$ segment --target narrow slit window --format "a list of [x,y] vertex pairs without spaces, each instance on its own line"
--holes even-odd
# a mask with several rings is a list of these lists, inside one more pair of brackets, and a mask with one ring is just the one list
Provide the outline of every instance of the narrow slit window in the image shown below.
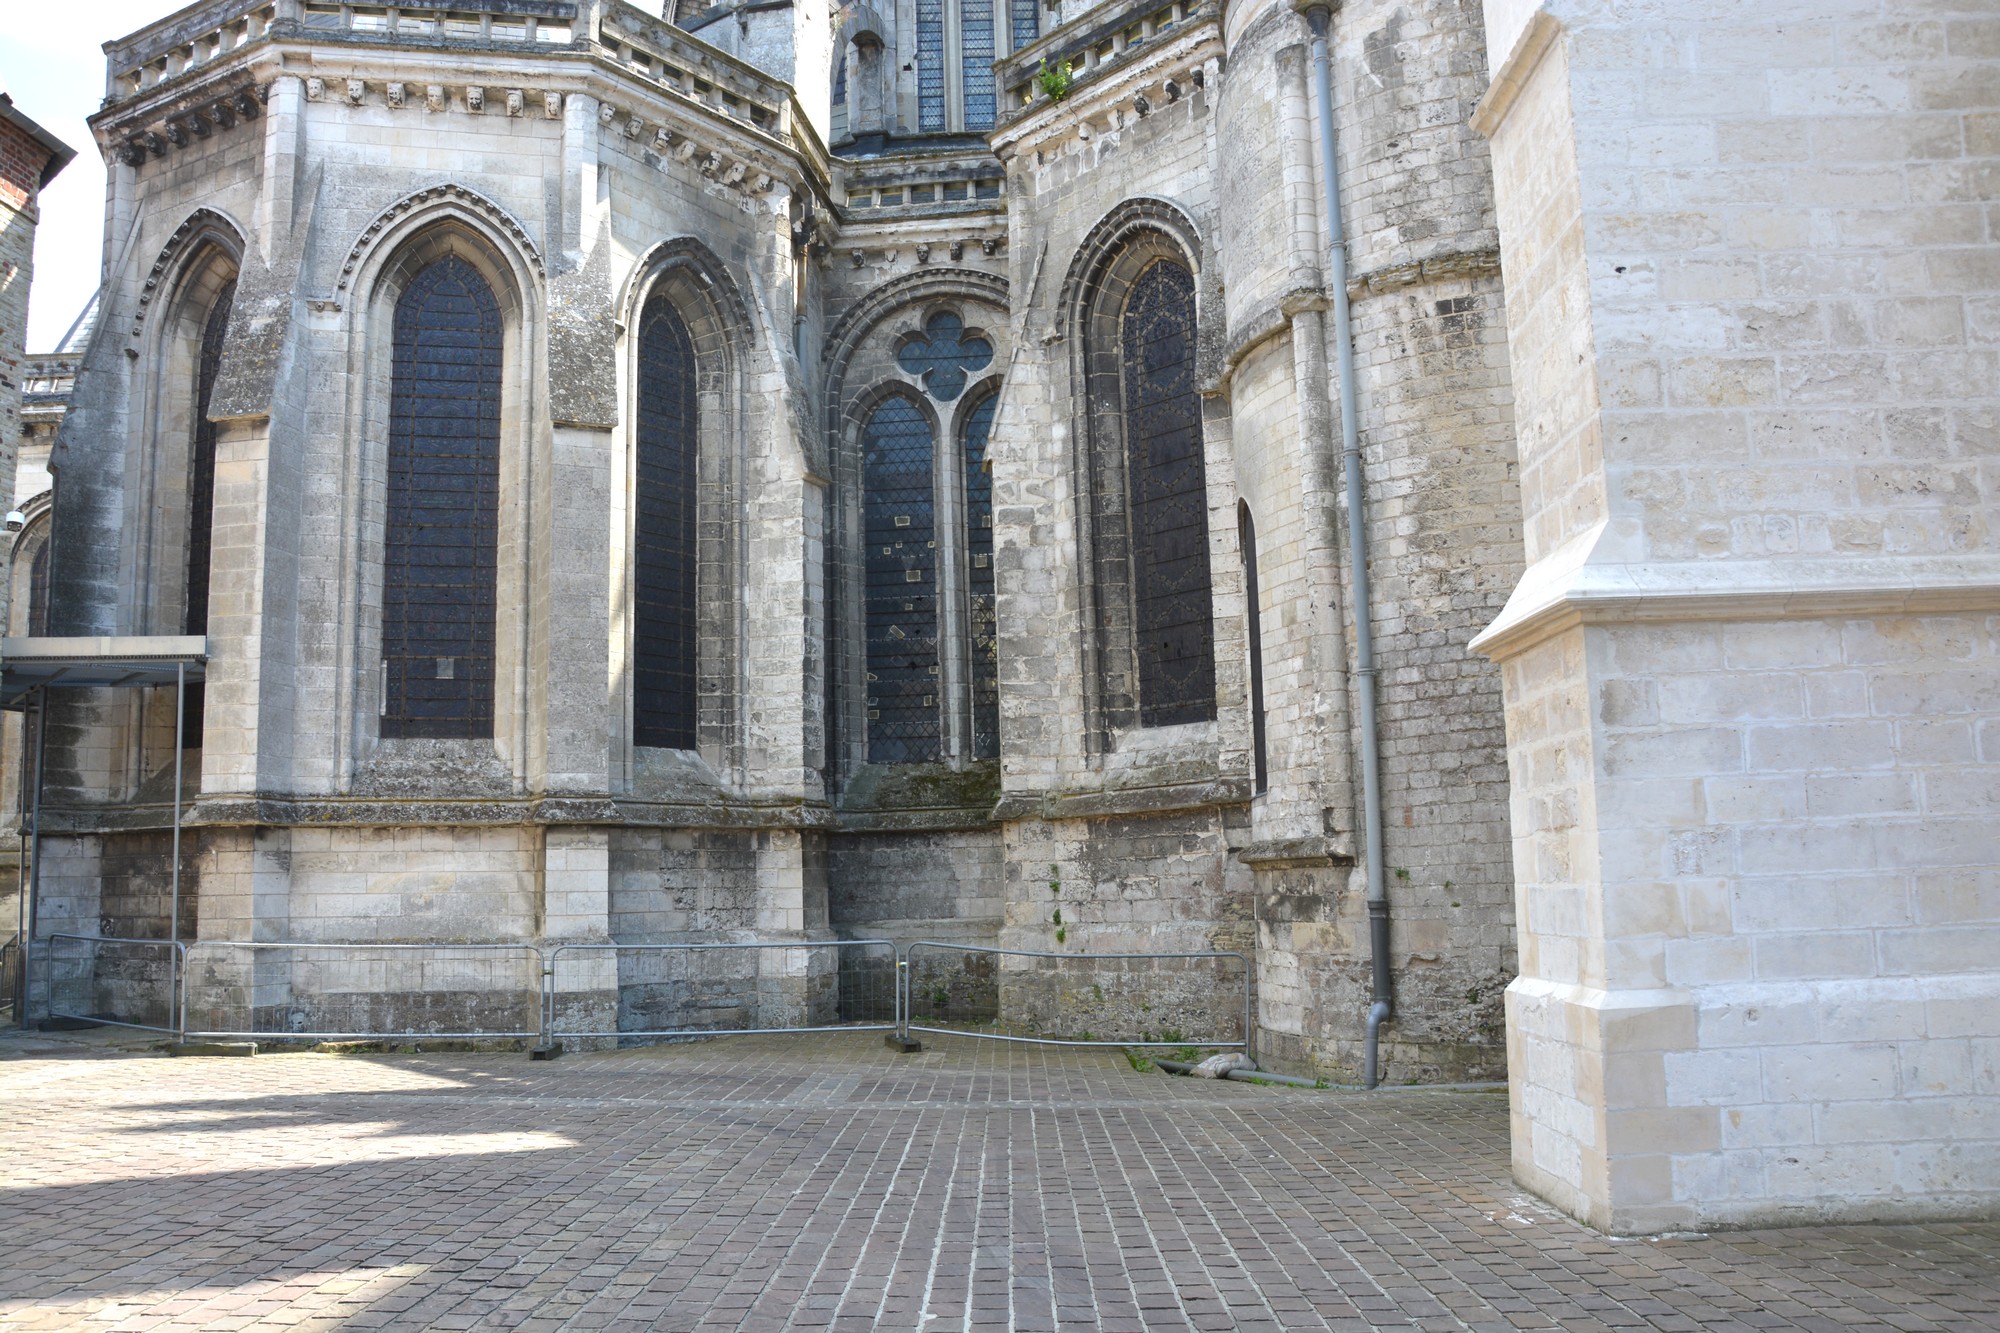
[[[191,442],[183,633],[190,636],[206,635],[208,625],[213,539],[215,462],[218,432],[208,413],[225,343],[235,289],[234,279],[224,284],[204,319],[193,397],[193,429]],[[186,688],[182,710],[183,746],[200,748],[205,720],[205,690],[198,684]]]
[[694,342],[685,322],[665,294],[655,294],[645,305],[640,319],[635,527],[635,583],[634,745],[692,750],[697,738],[697,488],[698,388]]

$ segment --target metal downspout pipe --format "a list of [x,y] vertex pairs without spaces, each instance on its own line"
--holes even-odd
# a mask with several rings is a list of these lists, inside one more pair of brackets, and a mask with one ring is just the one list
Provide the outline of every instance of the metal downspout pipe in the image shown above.
[[1313,90],[1319,125],[1319,148],[1329,237],[1328,284],[1335,326],[1335,349],[1354,619],[1360,760],[1363,786],[1366,889],[1371,953],[1372,995],[1365,1022],[1364,1084],[1370,1089],[1379,1085],[1379,1030],[1393,1015],[1390,968],[1389,909],[1385,883],[1380,783],[1380,757],[1376,715],[1376,677],[1361,458],[1358,440],[1357,398],[1344,225],[1339,200],[1339,173],[1332,105],[1329,36],[1333,8],[1326,3],[1301,6],[1311,32]]

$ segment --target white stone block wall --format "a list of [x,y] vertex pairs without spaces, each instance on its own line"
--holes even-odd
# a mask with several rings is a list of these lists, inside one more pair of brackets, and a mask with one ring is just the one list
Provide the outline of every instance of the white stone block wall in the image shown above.
[[1517,1176],[1569,1210],[1614,1230],[1980,1213],[2000,1201],[2000,897],[2000,835],[1993,822],[2000,598],[1992,456],[1996,357],[1979,319],[1995,253],[1986,218],[2000,88],[1992,79],[1992,18],[1947,4],[1916,13],[1858,0],[1836,5],[1699,5],[1670,13],[1616,3],[1488,4],[1497,73],[1479,120],[1494,144],[1530,567],[1506,611],[1479,642],[1505,669],[1522,974],[1508,996]]

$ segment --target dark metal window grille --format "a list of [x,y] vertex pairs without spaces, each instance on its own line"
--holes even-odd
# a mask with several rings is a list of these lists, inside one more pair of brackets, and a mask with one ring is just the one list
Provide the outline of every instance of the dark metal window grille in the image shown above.
[[495,622],[502,334],[500,310],[491,290],[470,263],[449,255],[418,272],[397,302],[394,327],[382,623],[385,695],[381,720],[382,737],[490,738],[493,733]]
[[[183,634],[206,635],[210,595],[217,430],[208,413],[224,347],[236,284],[233,279],[223,286],[206,316],[199,353],[193,399],[193,431],[190,460],[189,507]],[[182,724],[184,744],[191,749],[200,745],[205,717],[205,690],[200,684],[187,688],[183,701]]]
[[868,420],[863,437],[866,645],[867,662],[866,691],[868,759],[872,763],[930,762],[940,758],[940,693],[933,474],[934,439],[929,425],[917,403],[899,394],[883,400]]
[[1215,714],[1211,583],[1208,553],[1207,503],[1199,397],[1195,377],[1195,306],[1192,274],[1178,263],[1161,259],[1145,270],[1133,285],[1121,322],[1129,522],[1141,726],[1156,726],[1212,719]]
[[969,130],[989,130],[995,122],[997,102],[993,65],[995,57],[994,0],[961,0],[962,84],[965,128]]
[[1012,49],[1018,52],[1035,41],[1039,34],[1039,0],[1010,0],[1010,14],[1012,29]]
[[963,439],[965,490],[966,549],[969,566],[969,629],[971,667],[973,756],[982,759],[999,757],[996,617],[993,553],[991,479],[986,463],[987,447],[998,401],[996,393],[978,403],[966,420]]
[[634,745],[690,749],[696,746],[697,674],[697,488],[698,388],[693,340],[685,322],[664,293],[650,298],[641,315],[639,346],[637,494],[636,499]]
[[919,131],[936,132],[945,130],[944,75],[944,0],[916,0],[916,52]]
[[1239,536],[1243,562],[1247,608],[1248,657],[1253,748],[1254,790],[1260,793],[1268,790],[1268,776],[1263,669],[1261,646],[1261,612],[1255,525],[1247,503],[1239,502]]

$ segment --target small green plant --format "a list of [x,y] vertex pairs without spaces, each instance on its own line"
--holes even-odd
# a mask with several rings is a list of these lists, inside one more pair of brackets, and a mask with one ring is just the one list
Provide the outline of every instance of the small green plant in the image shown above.
[[1169,1028],[1161,1031],[1160,1040],[1163,1042],[1179,1044],[1185,1042],[1184,1034],[1179,1029]]
[[1145,1073],[1152,1072],[1155,1067],[1152,1061],[1141,1051],[1131,1048],[1126,1048],[1125,1054],[1129,1064],[1135,1072]]
[[1063,921],[1061,910],[1058,906],[1052,913],[1051,920],[1054,925],[1061,926]]
[[944,985],[940,984],[933,987],[931,994],[931,998],[934,1004],[941,1008],[947,1005],[949,1001],[949,989]]
[[1410,878],[1410,873],[1407,868],[1397,867],[1392,871],[1399,881],[1407,882]]
[[1064,60],[1053,66],[1043,59],[1035,77],[1037,85],[1052,102],[1059,103],[1069,94],[1073,81],[1073,67],[1070,61]]
[[1067,933],[1066,928],[1059,927],[1055,933],[1055,939],[1058,944],[1066,943]]
[[1314,1089],[1319,1090],[1326,1090],[1331,1086],[1327,1080],[1323,1078],[1315,1078],[1313,1085]]
[[1101,984],[1093,983],[1092,990],[1094,999],[1100,1002],[1105,998]]
[[1095,1040],[1094,1034],[1089,1030],[1085,1029],[1078,1033],[1074,1040],[1086,1042]]

